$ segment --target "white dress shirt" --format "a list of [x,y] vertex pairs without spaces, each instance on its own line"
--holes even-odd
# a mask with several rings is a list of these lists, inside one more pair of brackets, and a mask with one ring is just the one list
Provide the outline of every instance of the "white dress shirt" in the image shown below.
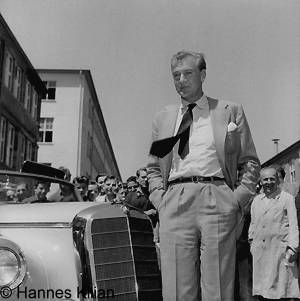
[[[215,145],[208,102],[207,98],[204,94],[196,103],[196,105],[193,109],[193,122],[190,128],[189,147],[189,152],[186,157],[182,160],[178,154],[179,140],[173,149],[173,156],[169,179],[171,181],[180,177],[203,176],[212,176],[223,177],[222,171],[220,165],[217,155]],[[176,135],[184,114],[187,110],[188,102],[182,100],[178,113],[177,118],[174,135]]]

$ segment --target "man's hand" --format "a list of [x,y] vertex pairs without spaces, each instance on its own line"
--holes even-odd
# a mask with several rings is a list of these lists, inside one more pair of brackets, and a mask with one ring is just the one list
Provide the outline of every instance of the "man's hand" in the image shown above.
[[150,215],[155,215],[157,211],[154,209],[149,209],[151,210],[144,211],[145,214],[149,216]]
[[289,264],[295,261],[296,261],[297,255],[297,253],[290,248],[287,248],[286,254],[285,257],[286,264]]

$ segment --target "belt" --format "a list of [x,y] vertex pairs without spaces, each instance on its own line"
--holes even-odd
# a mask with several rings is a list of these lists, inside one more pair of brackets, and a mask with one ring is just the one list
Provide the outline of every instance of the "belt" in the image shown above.
[[169,182],[167,183],[170,185],[178,184],[180,183],[184,183],[193,182],[191,183],[206,182],[223,181],[226,179],[214,176],[207,177],[201,176],[193,176],[191,177],[181,177],[176,179]]

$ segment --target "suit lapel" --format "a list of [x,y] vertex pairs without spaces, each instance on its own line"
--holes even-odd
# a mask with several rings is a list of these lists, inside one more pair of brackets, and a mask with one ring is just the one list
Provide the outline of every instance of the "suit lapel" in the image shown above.
[[166,106],[166,111],[164,115],[163,116],[164,119],[162,125],[163,125],[159,136],[158,138],[161,139],[165,138],[172,137],[174,134],[176,123],[178,112],[178,106],[168,106],[167,108]]
[[[164,119],[162,123],[162,128],[160,134],[159,139],[161,139],[173,136],[174,134],[177,119],[178,111],[178,106],[168,106],[166,109],[166,113],[163,117]],[[173,151],[171,151],[168,155],[161,159],[160,158],[161,166],[163,171],[163,175],[165,188],[166,188],[169,174],[171,167],[173,155]]]
[[208,102],[210,111],[211,121],[213,132],[216,149],[217,154],[223,171],[226,171],[225,164],[225,141],[227,130],[228,125],[230,117],[230,112],[228,104],[222,105],[218,100],[208,97]]

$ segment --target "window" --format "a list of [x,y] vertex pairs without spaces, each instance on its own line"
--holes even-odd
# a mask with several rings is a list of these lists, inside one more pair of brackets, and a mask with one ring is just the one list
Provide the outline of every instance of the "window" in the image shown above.
[[56,81],[43,81],[43,82],[46,87],[47,92],[46,93],[45,97],[42,99],[49,100],[55,100],[56,92]]
[[14,146],[15,140],[15,130],[14,126],[9,123],[8,122],[7,131],[7,138],[6,155],[6,160],[5,162],[8,167],[13,167]]
[[295,182],[296,180],[296,172],[294,164],[294,162],[291,162],[290,165],[290,182]]
[[13,94],[17,99],[18,101],[22,101],[22,88],[23,74],[23,70],[18,66],[17,65],[14,80]]
[[53,142],[53,118],[41,118],[40,121],[39,138],[39,142],[43,142],[45,143],[49,142]]
[[32,87],[29,81],[27,79],[26,81],[26,86],[24,106],[27,111],[29,111],[29,109],[32,105]]
[[38,119],[37,118],[38,102],[38,95],[36,91],[32,88],[32,107],[31,114],[34,120]]
[[26,149],[25,156],[25,160],[30,160],[31,162],[32,158],[32,142],[30,140],[26,139]]
[[20,162],[22,165],[25,160],[26,146],[26,141],[25,136],[21,133],[19,133],[20,147],[20,155],[19,153],[20,158]]
[[13,90],[13,76],[15,65],[15,60],[12,55],[8,52],[7,55],[6,60],[5,77],[5,84],[8,89],[12,92]]
[[3,117],[1,117],[0,122],[0,162],[4,162],[5,156],[5,148],[6,134],[7,122],[5,118]]

